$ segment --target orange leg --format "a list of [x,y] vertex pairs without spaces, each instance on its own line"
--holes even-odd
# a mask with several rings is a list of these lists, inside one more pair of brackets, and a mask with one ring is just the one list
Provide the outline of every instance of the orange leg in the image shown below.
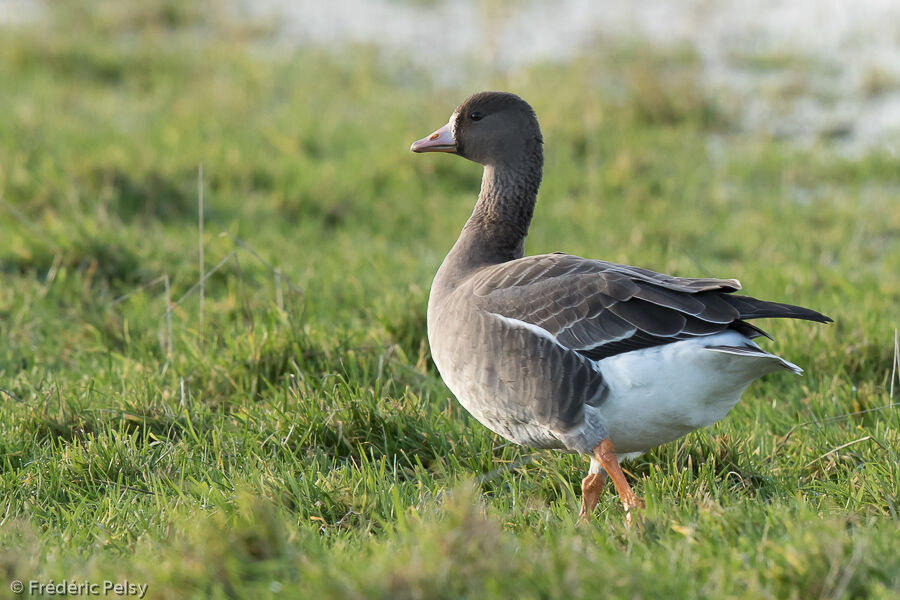
[[637,497],[628,483],[622,471],[612,442],[608,438],[604,438],[593,450],[594,456],[608,474],[618,492],[626,512],[626,518],[627,522],[631,523],[631,513],[632,509],[640,509],[644,508],[644,503],[641,499]]
[[589,520],[597,504],[607,481],[607,474],[601,471],[600,473],[590,473],[582,480],[582,501],[579,515],[583,520]]

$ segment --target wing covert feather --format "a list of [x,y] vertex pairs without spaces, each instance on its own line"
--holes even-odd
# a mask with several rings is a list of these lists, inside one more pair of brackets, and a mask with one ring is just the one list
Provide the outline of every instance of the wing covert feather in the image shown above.
[[762,332],[740,320],[759,316],[778,316],[819,320],[828,318],[808,309],[762,301],[745,296],[733,296],[729,293],[741,288],[735,279],[689,279],[660,274],[648,270],[558,253],[528,257],[485,268],[469,281],[480,308],[540,327],[548,332],[562,345],[592,358],[597,358],[694,337],[710,335],[731,328]]

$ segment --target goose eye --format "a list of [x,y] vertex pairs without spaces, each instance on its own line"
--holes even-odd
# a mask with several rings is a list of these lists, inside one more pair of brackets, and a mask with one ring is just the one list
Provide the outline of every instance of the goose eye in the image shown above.
[[470,119],[473,121],[478,121],[482,119],[484,115],[480,112],[477,111],[470,113]]

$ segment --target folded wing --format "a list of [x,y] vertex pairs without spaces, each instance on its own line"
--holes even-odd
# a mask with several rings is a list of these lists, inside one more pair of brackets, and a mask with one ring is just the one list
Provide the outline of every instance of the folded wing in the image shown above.
[[689,278],[673,277],[638,268],[557,253],[528,257],[490,267],[477,275],[472,282],[479,306],[485,310],[537,326],[549,333],[559,344],[595,360],[634,350],[717,333],[729,329],[737,330],[751,338],[767,334],[743,319],[768,317],[795,318],[824,322],[832,320],[814,310],[732,294],[741,287],[735,279]]

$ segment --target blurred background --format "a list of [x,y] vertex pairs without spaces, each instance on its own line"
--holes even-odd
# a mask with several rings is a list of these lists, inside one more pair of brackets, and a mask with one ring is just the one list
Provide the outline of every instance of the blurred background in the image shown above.
[[[824,158],[890,171],[896,160],[900,130],[900,5],[889,0],[761,2],[751,6],[737,0],[559,2],[340,0],[334,2],[154,1],[139,3],[0,0],[2,139],[0,165],[5,240],[0,252],[5,272],[73,265],[103,253],[90,231],[100,229],[115,252],[97,263],[117,291],[164,271],[165,249],[196,224],[197,168],[206,165],[209,216],[218,228],[252,238],[262,230],[276,257],[297,256],[327,233],[326,245],[346,242],[376,244],[427,240],[425,273],[435,266],[467,210],[468,200],[441,204],[445,220],[432,230],[439,194],[475,195],[477,171],[457,161],[418,159],[405,152],[409,142],[434,129],[469,93],[490,87],[518,92],[535,106],[548,136],[548,161],[565,169],[549,177],[545,190],[557,203],[550,214],[572,213],[575,200],[590,218],[599,200],[615,202],[645,186],[650,205],[671,205],[666,189],[693,198],[675,212],[715,219],[700,203],[744,189],[735,174],[769,162],[750,178],[759,191],[806,203],[834,191],[835,178],[821,178]],[[657,182],[656,160],[669,150],[687,153],[697,170],[679,164]],[[895,193],[872,180],[863,193],[879,197]],[[594,244],[572,250],[599,253],[618,244]],[[695,176],[703,168],[721,174],[703,181]],[[120,237],[134,226],[151,235]],[[799,152],[804,160],[774,164]],[[593,225],[578,236],[600,233]],[[305,277],[295,263],[293,277]]]
[[405,55],[440,83],[463,85],[475,74],[507,73],[536,63],[596,56],[612,47],[633,46],[636,52],[682,53],[695,63],[697,85],[733,113],[747,129],[810,142],[824,135],[859,149],[882,143],[895,150],[900,126],[900,6],[888,0],[866,0],[852,5],[836,0],[765,1],[750,4],[736,0],[693,0],[674,2],[651,0],[647,2],[566,0],[558,3],[485,1],[442,2],[342,1],[326,3],[268,1],[242,4],[244,14],[276,20],[280,39],[288,45],[329,47],[346,43],[370,44],[385,54]]
[[[862,147],[895,142],[900,124],[898,81],[900,77],[900,7],[889,0],[862,0],[852,6],[838,0],[765,0],[751,6],[736,0],[651,1],[646,2],[565,0],[552,6],[535,1],[465,0],[458,2],[385,0],[319,2],[266,0],[255,2],[236,0],[164,6],[158,0],[143,8],[106,6],[90,1],[83,10],[108,26],[135,31],[191,25],[192,33],[201,38],[215,35],[212,21],[228,21],[232,26],[254,31],[254,40],[279,55],[317,48],[334,52],[349,46],[366,46],[383,61],[402,59],[426,70],[435,83],[463,85],[479,74],[483,78],[550,61],[565,61],[602,52],[611,46],[634,45],[645,51],[685,53],[696,63],[699,86],[738,113],[744,125],[755,130],[810,140],[826,134]],[[0,23],[6,28],[22,30],[49,24],[60,5],[39,0],[3,0],[0,4]],[[134,15],[124,23],[115,21],[134,11],[145,13],[143,18]]]

